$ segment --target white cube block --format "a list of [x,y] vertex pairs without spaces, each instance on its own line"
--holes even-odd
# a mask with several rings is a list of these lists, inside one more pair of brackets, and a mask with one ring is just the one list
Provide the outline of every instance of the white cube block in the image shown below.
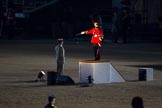
[[154,80],[153,79],[153,68],[140,68],[139,71],[139,80],[148,81]]

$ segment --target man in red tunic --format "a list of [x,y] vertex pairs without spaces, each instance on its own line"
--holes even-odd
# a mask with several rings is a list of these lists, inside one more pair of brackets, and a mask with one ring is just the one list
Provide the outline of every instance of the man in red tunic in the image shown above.
[[85,31],[82,31],[81,34],[92,34],[91,43],[92,43],[94,52],[95,60],[100,60],[101,56],[100,53],[102,52],[100,50],[101,46],[101,42],[103,38],[103,31],[101,27],[98,22],[94,22],[93,25],[94,23],[94,27],[89,30]]

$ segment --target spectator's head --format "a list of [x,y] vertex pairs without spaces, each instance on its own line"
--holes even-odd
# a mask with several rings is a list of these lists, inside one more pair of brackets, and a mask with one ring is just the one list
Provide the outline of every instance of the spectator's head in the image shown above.
[[137,96],[135,97],[133,97],[131,105],[132,105],[132,108],[144,108],[143,103],[143,99],[141,97]]
[[49,103],[52,105],[56,104],[55,103],[55,98],[56,100],[55,96],[51,95],[53,96],[49,96],[48,99]]

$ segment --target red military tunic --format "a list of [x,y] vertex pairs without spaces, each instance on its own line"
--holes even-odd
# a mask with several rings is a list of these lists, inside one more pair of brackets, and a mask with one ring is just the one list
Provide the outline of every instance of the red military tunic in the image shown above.
[[100,44],[101,40],[101,39],[103,36],[103,32],[102,28],[93,28],[89,30],[85,33],[88,34],[92,34],[91,43],[94,44]]

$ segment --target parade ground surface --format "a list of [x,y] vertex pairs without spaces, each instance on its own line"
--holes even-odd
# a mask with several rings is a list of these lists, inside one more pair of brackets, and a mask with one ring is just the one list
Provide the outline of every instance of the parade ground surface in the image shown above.
[[[110,83],[102,84],[95,84],[88,86],[82,86],[79,82],[79,60],[94,60],[92,47],[89,41],[82,41],[78,42],[65,40],[64,45],[66,52],[66,61],[64,69],[64,75],[68,75],[75,81],[76,85],[47,85],[47,76],[45,76],[45,82],[35,82],[38,72],[42,70],[47,73],[49,71],[56,71],[55,51],[54,48],[56,45],[56,41],[43,40],[0,40],[0,108],[43,108],[48,102],[48,95],[55,95],[58,108],[131,108],[131,102],[133,97],[138,96],[142,97],[144,104],[144,108],[162,108],[162,43],[149,43],[137,42],[125,44],[120,43],[116,44],[108,41],[105,41],[102,45],[102,49],[101,59],[105,60],[109,60],[110,62],[122,76],[127,82]],[[151,81],[139,81],[138,70],[143,67],[153,68],[153,75],[154,79]]]

